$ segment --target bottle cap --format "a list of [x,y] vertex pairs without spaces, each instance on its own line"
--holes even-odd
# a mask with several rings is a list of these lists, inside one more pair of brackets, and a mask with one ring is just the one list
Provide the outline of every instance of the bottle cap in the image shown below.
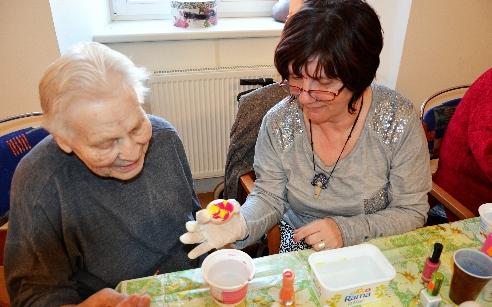
[[287,286],[289,287],[293,287],[293,285],[295,277],[295,273],[290,269],[285,269],[282,274],[283,281],[282,284],[283,287]]
[[439,261],[440,256],[443,249],[443,245],[440,243],[438,242],[434,244],[434,250],[432,255],[430,259],[431,262],[434,263],[438,263]]
[[441,286],[443,282],[444,278],[443,274],[439,272],[434,272],[432,275],[431,281],[428,283],[427,287],[427,291],[429,295],[433,296],[437,296],[439,293]]

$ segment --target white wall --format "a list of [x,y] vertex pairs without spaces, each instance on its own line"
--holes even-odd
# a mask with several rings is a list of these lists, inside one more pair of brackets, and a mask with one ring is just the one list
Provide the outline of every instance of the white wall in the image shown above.
[[424,100],[438,90],[464,83],[470,83],[489,67],[492,67],[492,1],[488,0],[413,0],[402,58],[396,86],[397,90],[410,99],[417,107]]
[[94,31],[108,24],[110,20],[110,15],[109,8],[106,1],[98,0],[49,0],[53,16],[53,21],[60,51],[62,54],[72,45],[77,42],[84,41],[92,41],[92,36]]
[[0,53],[0,70],[2,74],[0,81],[0,118],[27,112],[40,111],[37,85],[46,67],[73,43],[79,41],[90,41],[94,30],[107,24],[110,17],[106,1],[98,0],[54,0],[48,1],[16,0],[14,1],[0,1],[0,38],[1,44]]
[[400,66],[400,62],[403,49],[412,0],[369,0],[368,3],[372,5],[380,17],[381,24],[384,32],[384,45],[380,56],[381,62],[376,75],[376,82],[383,84],[391,88],[395,88]]
[[0,81],[0,118],[27,112],[40,111],[38,97],[37,84],[47,65],[58,57],[59,53],[49,5],[48,1],[14,0],[16,1],[0,1],[0,70],[2,74]]
[[265,38],[218,39],[194,40],[170,41],[129,43],[109,43],[108,46],[129,56],[137,65],[144,66],[150,71],[195,68],[208,68],[243,65],[273,65],[273,53],[279,37],[267,37]]

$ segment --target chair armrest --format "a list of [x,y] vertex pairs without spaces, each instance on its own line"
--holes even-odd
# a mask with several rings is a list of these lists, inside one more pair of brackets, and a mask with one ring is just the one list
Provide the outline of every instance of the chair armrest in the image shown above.
[[[269,254],[271,255],[279,253],[280,241],[280,233],[279,224],[275,224],[267,233],[267,239]],[[249,172],[249,173],[242,175],[239,180],[241,185],[243,188],[246,195],[250,194],[254,188],[254,182],[256,178],[254,172]]]
[[476,217],[469,209],[464,206],[457,200],[437,184],[434,182],[432,182],[432,189],[429,193],[435,198],[444,206],[450,211],[459,219],[464,219]]
[[275,224],[267,233],[267,241],[268,245],[269,255],[277,254],[279,253],[280,243],[281,238],[279,224]]
[[10,306],[10,301],[6,286],[6,282],[4,272],[4,268],[3,263],[1,267],[0,265],[0,306]]
[[250,172],[241,176],[239,180],[241,185],[243,188],[246,194],[247,195],[251,193],[253,191],[254,187],[254,183],[255,177],[254,172]]

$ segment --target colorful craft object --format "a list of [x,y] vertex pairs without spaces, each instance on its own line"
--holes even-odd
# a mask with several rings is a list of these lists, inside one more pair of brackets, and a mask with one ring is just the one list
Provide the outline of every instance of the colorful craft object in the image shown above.
[[194,1],[190,0],[173,0],[171,3],[174,21],[174,26],[182,28],[206,28],[217,24],[217,20],[216,7],[217,5],[215,0],[198,0]]
[[225,200],[223,199],[218,199],[211,202],[207,205],[206,209],[211,221],[214,223],[219,224],[224,222],[231,218],[235,213],[239,213],[240,205],[236,200],[232,199]]

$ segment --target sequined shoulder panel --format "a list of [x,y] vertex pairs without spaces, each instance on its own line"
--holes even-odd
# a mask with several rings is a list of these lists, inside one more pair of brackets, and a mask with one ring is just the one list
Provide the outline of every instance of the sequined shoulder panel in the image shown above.
[[303,133],[302,114],[298,106],[297,100],[292,100],[288,96],[269,110],[267,114],[268,118],[268,123],[273,133],[274,141],[279,148],[285,150],[292,145],[296,136]]
[[371,197],[368,199],[364,199],[364,211],[366,215],[374,213],[384,209],[388,206],[389,202],[388,193],[388,185],[386,185],[378,191]]
[[373,103],[376,103],[374,113],[370,122],[373,130],[374,130],[384,144],[390,146],[399,142],[408,126],[409,121],[414,111],[411,102],[395,91],[383,86],[377,85],[373,85]]

